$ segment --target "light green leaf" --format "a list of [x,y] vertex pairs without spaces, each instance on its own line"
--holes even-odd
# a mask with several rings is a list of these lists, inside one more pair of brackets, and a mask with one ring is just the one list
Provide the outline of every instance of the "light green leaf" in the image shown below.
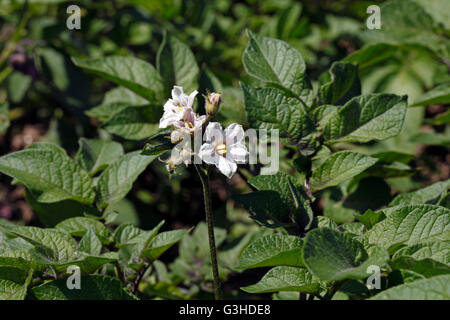
[[388,43],[377,43],[368,45],[359,50],[354,52],[343,59],[343,61],[352,62],[350,63],[358,64],[360,70],[364,69],[372,65],[380,62],[388,58],[398,52],[398,46]]
[[394,259],[389,263],[392,269],[407,270],[421,275],[426,278],[444,274],[450,274],[450,266],[434,260],[426,258],[427,259],[418,260],[411,257],[401,256]]
[[332,143],[339,142],[367,142],[373,140],[383,140],[397,135],[401,131],[407,108],[406,96],[402,97],[391,94],[369,94],[353,98],[336,112],[331,115],[323,125],[323,137],[328,141]]
[[381,248],[375,247],[371,250],[370,254],[367,253],[362,244],[346,234],[326,228],[321,228],[313,230],[307,234],[303,248],[303,256],[305,264],[312,273],[323,280],[362,279],[368,277],[367,268],[372,265],[383,267],[390,257],[387,252]]
[[135,151],[124,155],[102,172],[97,182],[98,198],[99,207],[105,207],[109,204],[119,201],[131,190],[133,183],[137,178],[145,169],[157,156],[144,156],[139,154],[139,151]]
[[240,288],[243,290],[250,293],[263,293],[283,291],[296,291],[315,294],[320,293],[321,289],[318,279],[313,276],[308,270],[294,267],[289,267],[282,266],[273,268],[267,272],[259,282],[253,285]]
[[450,241],[433,241],[429,242],[419,243],[414,245],[402,248],[394,254],[393,258],[404,256],[411,257],[417,260],[430,259],[440,262],[447,265],[450,265]]
[[446,192],[450,187],[450,179],[435,183],[431,185],[421,189],[411,192],[397,195],[389,205],[390,206],[404,205],[423,204],[435,204],[440,198],[442,194]]
[[167,88],[171,88],[175,85],[182,86],[185,92],[190,93],[198,88],[198,80],[200,73],[200,71],[193,54],[188,46],[166,31],[164,35],[163,41],[159,49],[157,56],[157,68]]
[[284,41],[259,36],[250,31],[248,32],[250,39],[248,45],[243,55],[243,62],[246,72],[252,76],[262,81],[285,89],[295,96],[303,99],[304,103],[308,103],[308,97],[311,92],[311,85],[305,73],[306,67],[302,56],[299,52]]
[[76,155],[75,160],[81,167],[91,175],[95,175],[99,171],[105,169],[108,165],[112,163],[124,154],[123,148],[121,144],[113,141],[92,139],[81,138],[79,141],[79,149]]
[[448,237],[450,230],[450,210],[443,207],[432,205],[409,205],[411,206],[398,207],[386,216],[388,217],[377,224],[366,234],[368,242],[385,248],[392,252],[399,248],[401,244],[412,245],[432,239],[436,237]]
[[448,82],[437,86],[424,94],[419,98],[414,101],[413,106],[421,106],[435,104],[449,104],[450,102],[450,82]]
[[15,226],[3,231],[22,238],[35,245],[45,248],[45,253],[51,261],[65,261],[73,258],[75,254],[76,242],[70,235],[60,230],[47,228],[48,229],[43,229],[36,227]]
[[290,266],[299,267],[304,266],[301,249],[303,242],[299,237],[284,235],[269,235],[260,238],[250,243],[242,252],[239,259],[240,263],[238,267],[240,269],[246,269],[273,266]]
[[12,281],[0,279],[0,300],[24,300],[27,290],[25,289],[27,288],[22,285]]
[[334,186],[357,175],[373,165],[377,162],[377,159],[357,152],[348,151],[336,152],[330,156],[315,169],[313,171],[311,178],[310,184],[313,189],[318,190],[323,189],[327,187]]
[[156,227],[151,230],[145,231],[140,234],[139,235],[136,240],[136,243],[134,247],[132,252],[131,259],[132,263],[136,263],[137,259],[144,257],[144,250],[148,248],[153,239],[155,238],[158,233],[159,229],[161,228],[164,223],[163,219]]
[[91,218],[83,217],[75,217],[73,218],[67,219],[59,223],[54,227],[57,229],[62,230],[72,235],[72,236],[81,237],[85,236],[87,231],[92,228],[95,232],[98,237],[103,243],[107,244],[111,241],[109,240],[110,234],[109,230],[99,221]]
[[118,257],[115,256],[109,252],[101,256],[82,255],[78,259],[65,262],[53,263],[50,264],[53,269],[58,272],[62,274],[66,274],[69,267],[72,266],[78,266],[83,274],[91,274],[95,272],[104,265],[113,262],[118,261]]
[[450,300],[450,275],[443,275],[400,285],[383,291],[371,298],[371,300]]
[[65,279],[54,280],[43,284],[39,286],[32,288],[31,291],[35,298],[39,300],[133,300],[136,298],[123,289],[120,281],[111,277],[102,275],[83,275],[80,280],[81,282],[81,290],[72,290],[68,289]]
[[25,149],[0,157],[0,171],[16,179],[26,185],[37,196],[37,200],[41,202],[57,202],[63,200],[70,199],[78,201],[85,204],[91,204],[95,197],[92,181],[88,174],[73,161],[68,157],[64,150],[54,145],[43,143],[36,143]]
[[9,126],[10,125],[9,112],[9,107],[8,103],[1,103],[0,106],[0,134],[3,134]]
[[[21,102],[32,82],[32,78],[28,75],[25,74],[18,71],[14,71],[7,79],[7,90],[9,102],[17,103]],[[1,128],[0,131],[1,133]]]
[[91,255],[96,256],[100,255],[101,250],[102,248],[102,244],[96,235],[96,234],[93,228],[91,226],[80,241],[79,244],[79,250],[80,250]]
[[140,229],[129,223],[125,223],[125,224],[120,225],[114,232],[113,238],[117,248],[122,246],[135,244],[138,239],[139,239],[138,236],[144,232],[142,229]]
[[151,261],[158,259],[162,254],[179,241],[180,241],[182,237],[191,230],[174,230],[172,231],[163,232],[155,236],[153,240],[150,242],[150,246],[142,251],[142,255]]
[[161,78],[155,69],[152,65],[144,61],[134,57],[116,56],[111,56],[102,58],[85,60],[73,57],[72,60],[75,64],[75,65],[106,79],[129,89],[135,93],[151,101],[160,99],[164,89],[164,86]]
[[410,137],[410,141],[415,143],[419,143],[427,145],[444,146],[450,146],[450,136],[448,133],[444,133],[440,134],[435,132],[420,132]]

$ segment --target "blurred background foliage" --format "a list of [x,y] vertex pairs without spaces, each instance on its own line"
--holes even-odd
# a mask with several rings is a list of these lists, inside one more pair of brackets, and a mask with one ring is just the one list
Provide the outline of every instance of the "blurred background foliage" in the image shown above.
[[[122,143],[127,152],[141,148],[146,140],[110,131],[101,124],[101,109],[92,108],[119,101],[125,96],[137,105],[143,102],[137,96],[75,66],[69,57],[92,58],[115,55],[134,56],[155,65],[159,48],[166,31],[190,47],[200,68],[199,89],[202,94],[207,89],[223,92],[223,103],[218,118],[225,124],[232,122],[247,123],[239,82],[253,83],[245,72],[241,58],[248,41],[246,28],[265,36],[284,40],[302,52],[307,65],[307,73],[315,87],[334,61],[343,60],[358,63],[363,93],[382,92],[408,95],[409,109],[402,134],[387,141],[358,145],[336,146],[359,150],[371,154],[387,150],[401,152],[402,156],[397,163],[409,166],[408,174],[384,180],[376,177],[360,177],[345,187],[325,191],[321,200],[314,203],[315,209],[339,222],[352,221],[355,212],[359,213],[388,204],[397,192],[406,192],[450,177],[450,141],[448,99],[434,99],[432,88],[442,86],[448,89],[450,78],[450,2],[443,0],[418,0],[392,1],[385,3],[381,12],[382,30],[368,30],[365,22],[368,16],[366,9],[373,1],[332,0],[314,1],[270,0],[154,0],[74,1],[81,9],[81,30],[69,30],[66,26],[68,2],[63,0],[2,0],[0,8],[0,149],[2,155],[21,149],[37,141],[53,142],[60,145],[74,157],[80,137],[110,139]],[[108,208],[111,212],[118,212],[115,223],[130,222],[145,229],[164,218],[166,230],[194,226],[204,219],[201,186],[192,168],[184,168],[170,180],[162,163],[154,161],[137,180],[127,198]],[[227,284],[232,292],[239,287],[233,281],[233,277],[241,277],[238,285],[255,282],[234,270],[240,250],[252,239],[270,231],[258,227],[244,210],[234,204],[230,194],[252,190],[245,180],[258,172],[256,167],[245,167],[228,182],[216,172],[211,181],[222,270],[223,275],[234,272]],[[208,278],[205,224],[199,224],[192,235],[185,237],[178,248],[172,248],[155,266],[159,282],[147,281],[145,293],[170,297],[201,297],[202,292],[210,290],[203,281]],[[43,214],[50,212],[64,212],[70,216],[71,204],[64,203],[42,209],[26,195],[23,186],[10,185],[11,180],[3,174],[0,178],[0,217],[28,225],[51,225]],[[286,148],[280,150],[280,169],[292,175],[302,176],[295,168],[302,159],[292,159],[293,151]],[[184,282],[186,290],[182,292],[173,285]],[[193,274],[191,266],[196,264],[200,267]]]

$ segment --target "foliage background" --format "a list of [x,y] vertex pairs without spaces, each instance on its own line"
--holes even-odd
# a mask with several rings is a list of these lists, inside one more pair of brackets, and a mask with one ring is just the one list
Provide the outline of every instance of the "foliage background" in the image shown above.
[[[2,155],[22,149],[37,141],[57,143],[71,156],[76,156],[79,137],[113,140],[122,144],[126,152],[141,149],[146,141],[141,137],[110,130],[100,118],[89,113],[94,107],[104,104],[108,94],[116,85],[77,67],[71,58],[94,58],[117,55],[137,57],[156,66],[159,49],[166,31],[191,48],[199,67],[198,78],[201,94],[208,88],[223,92],[223,100],[219,119],[225,123],[237,122],[247,124],[243,98],[239,83],[258,84],[243,70],[242,57],[248,41],[247,29],[264,36],[284,40],[302,53],[307,66],[306,73],[316,86],[335,60],[358,61],[363,93],[382,92],[408,96],[408,104],[420,104],[409,108],[402,132],[396,137],[383,141],[357,145],[347,144],[339,145],[337,149],[350,149],[370,154],[387,150],[403,152],[408,155],[409,175],[402,177],[368,180],[350,195],[343,196],[338,188],[325,190],[312,205],[316,213],[324,215],[339,223],[354,221],[355,214],[387,205],[398,192],[407,192],[450,178],[448,105],[439,101],[426,100],[424,94],[439,85],[450,81],[448,2],[436,0],[409,0],[422,9],[416,12],[413,6],[409,14],[382,12],[382,22],[386,16],[385,34],[375,36],[365,27],[366,9],[372,1],[293,1],[251,0],[241,1],[221,0],[209,1],[157,0],[76,1],[82,9],[81,30],[67,30],[66,25],[68,1],[21,1],[3,1],[0,12],[0,147]],[[107,209],[118,213],[114,223],[128,222],[148,231],[164,218],[163,231],[195,227],[204,219],[201,185],[193,167],[183,168],[170,181],[162,163],[154,160],[137,179],[128,195]],[[251,191],[255,189],[246,180],[258,172],[258,167],[246,166],[228,182],[217,171],[210,179],[219,241],[221,245],[223,274],[229,276],[224,286],[227,296],[238,298],[269,298],[270,294],[253,296],[238,289],[256,282],[267,270],[236,271],[238,256],[244,246],[265,233],[233,199],[232,195]],[[205,239],[199,230],[193,240],[184,241],[200,248],[171,247],[160,259],[158,276],[168,287],[159,289],[150,279],[147,294],[151,297],[210,297],[206,256],[201,246]],[[0,218],[30,226],[53,226],[58,222],[38,212],[26,195],[24,186],[11,184],[11,177],[0,175]],[[303,173],[295,169],[294,152],[284,147],[280,152],[282,171],[300,179]],[[355,54],[359,49],[378,45],[379,54],[363,59]],[[427,24],[428,16],[436,22],[435,37],[416,31]],[[185,271],[185,263],[199,265],[199,272]],[[193,250],[195,258],[186,257],[188,250]],[[175,288],[182,281],[182,290]],[[202,110],[201,99],[197,107]],[[63,206],[59,211],[68,212]]]

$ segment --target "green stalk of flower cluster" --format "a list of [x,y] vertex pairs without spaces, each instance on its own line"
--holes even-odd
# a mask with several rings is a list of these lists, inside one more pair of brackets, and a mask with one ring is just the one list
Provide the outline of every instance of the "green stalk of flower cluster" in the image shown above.
[[208,173],[203,171],[204,170],[200,165],[194,164],[195,167],[202,183],[204,199],[205,210],[210,250],[211,261],[213,274],[215,299],[220,301],[222,298],[222,294],[219,275],[218,268],[215,240],[213,221],[213,216],[211,206],[211,202]]

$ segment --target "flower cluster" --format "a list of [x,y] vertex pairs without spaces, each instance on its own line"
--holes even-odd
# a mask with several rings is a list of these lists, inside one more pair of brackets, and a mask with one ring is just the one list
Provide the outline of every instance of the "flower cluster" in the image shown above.
[[229,178],[233,176],[237,169],[237,164],[245,164],[248,153],[245,145],[244,132],[242,126],[235,123],[231,124],[224,131],[219,122],[210,122],[211,118],[218,112],[222,97],[219,93],[209,93],[205,98],[205,105],[206,115],[199,115],[194,112],[193,106],[195,98],[198,93],[197,89],[189,95],[185,94],[182,87],[178,86],[174,86],[172,93],[172,98],[167,101],[164,106],[164,112],[159,125],[160,128],[166,128],[172,126],[173,130],[170,136],[172,144],[177,144],[172,151],[171,157],[165,161],[167,170],[172,173],[180,164],[184,163],[187,165],[194,154],[190,147],[190,143],[186,143],[194,133],[206,126],[204,137],[205,141],[201,146],[198,155],[202,161],[208,164],[215,165],[223,174]]

